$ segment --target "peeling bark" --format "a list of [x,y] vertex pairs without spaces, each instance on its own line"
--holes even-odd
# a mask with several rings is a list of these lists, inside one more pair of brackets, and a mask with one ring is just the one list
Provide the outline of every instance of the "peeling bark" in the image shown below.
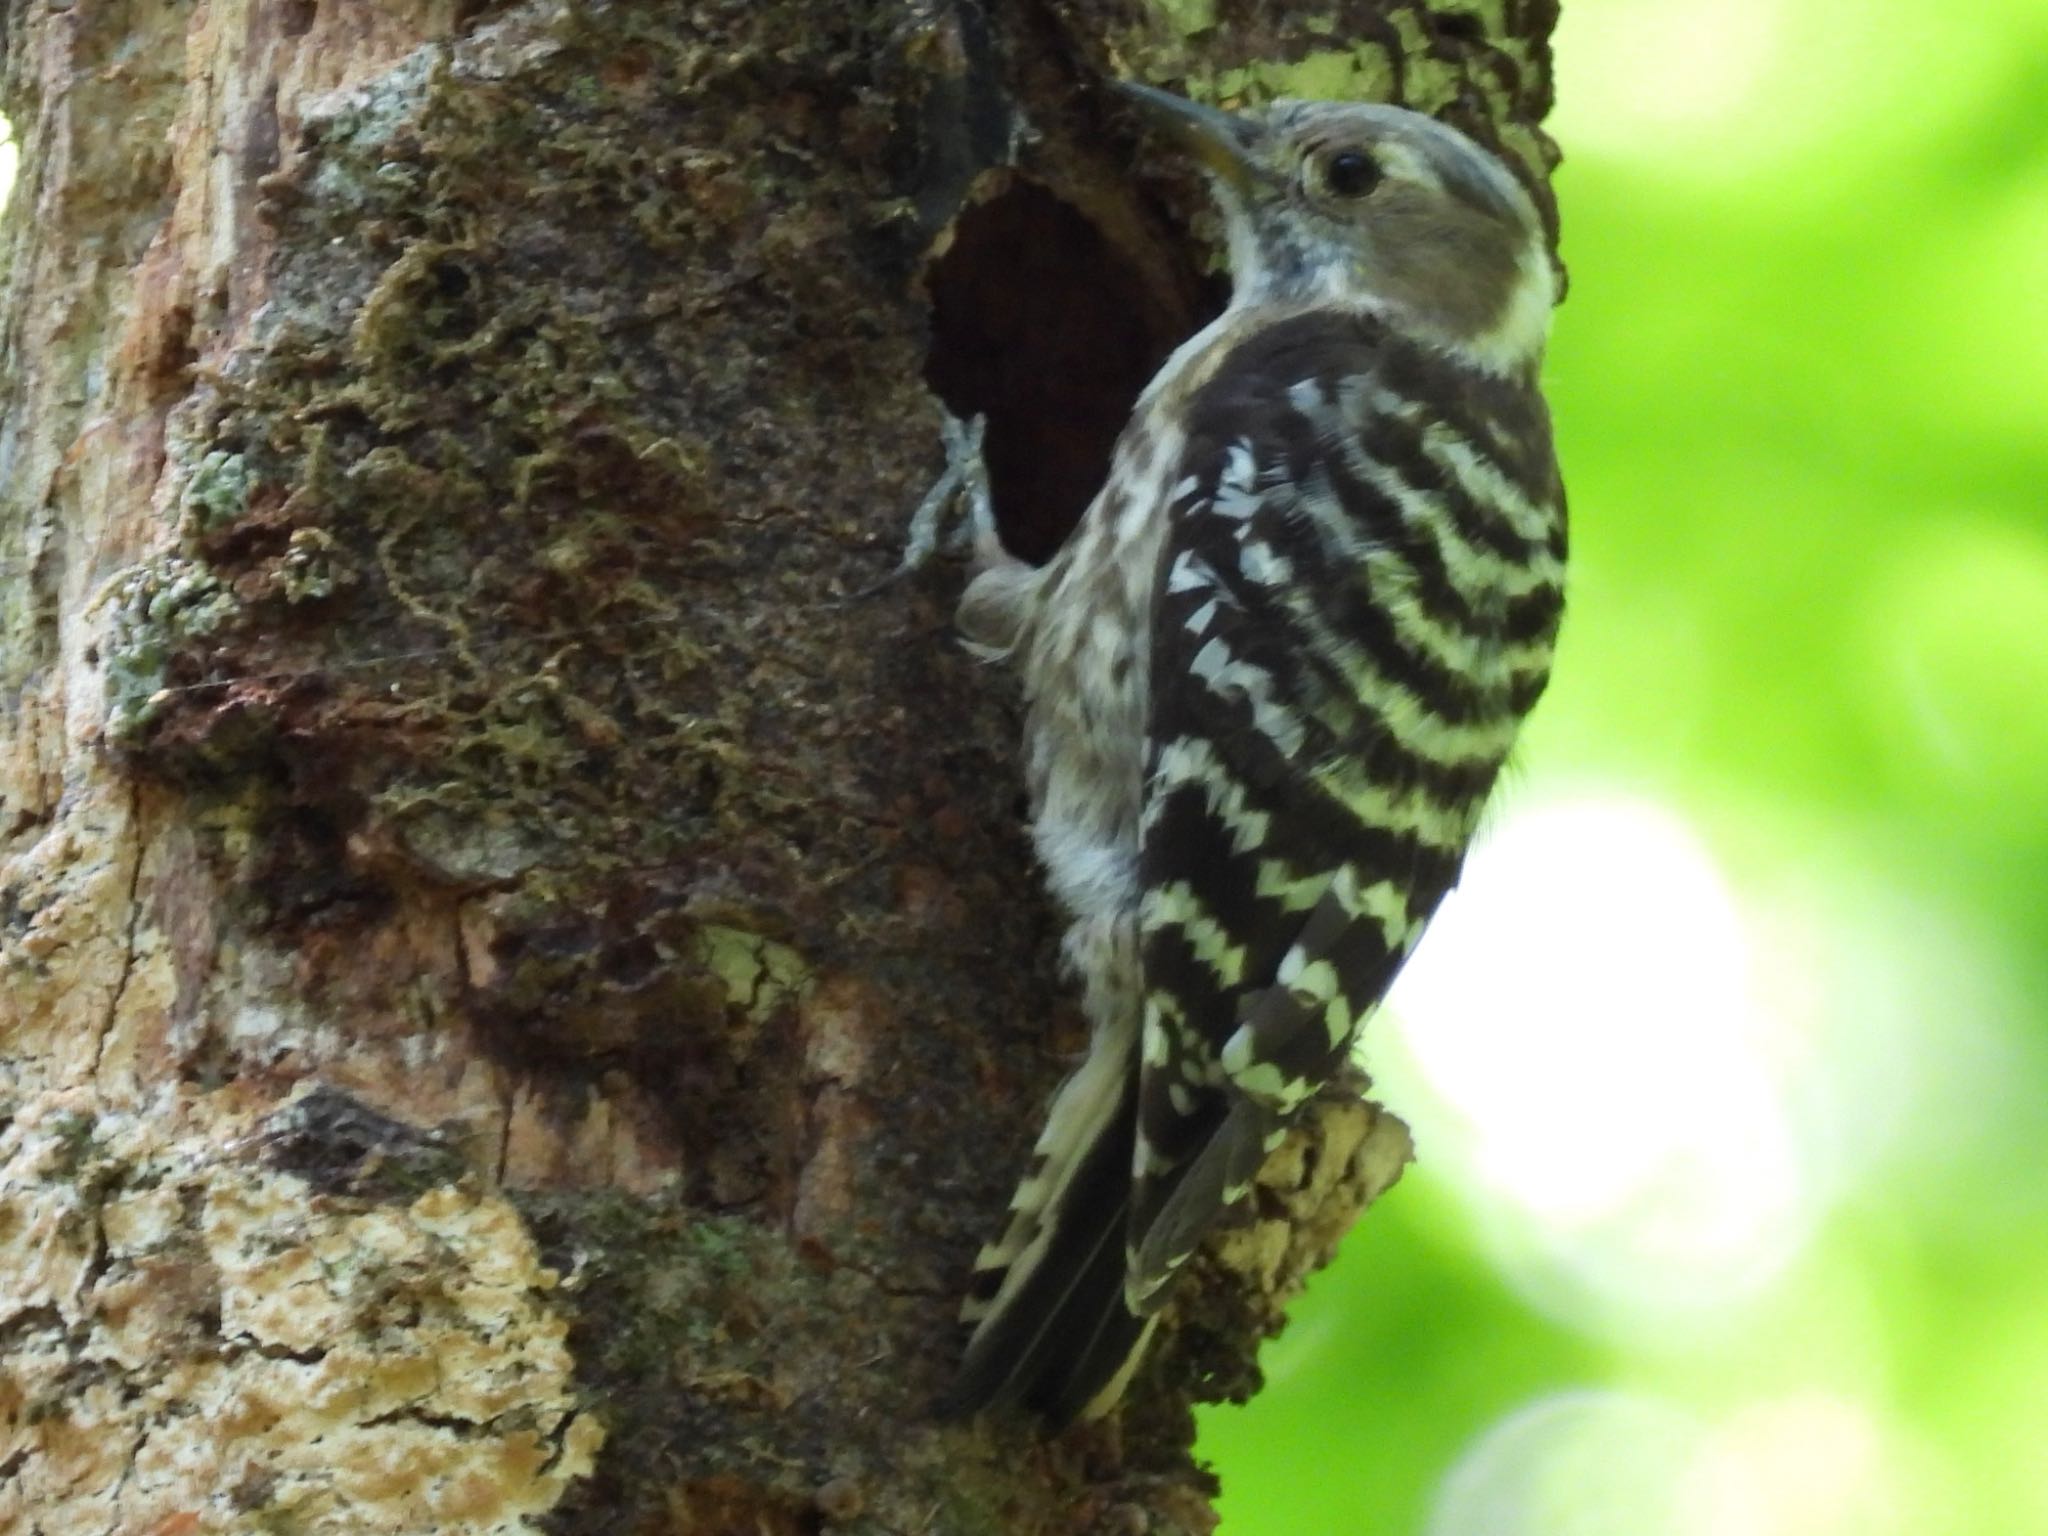
[[0,102],[23,148],[0,281],[0,1526],[45,1532],[681,1530],[1006,1533],[1210,1529],[1210,1479],[1190,1461],[1192,1400],[1253,1391],[1252,1351],[1293,1289],[1407,1159],[1406,1131],[1364,1101],[1329,1102],[1266,1168],[1255,1220],[1217,1238],[1120,1418],[1044,1444],[1025,1425],[934,1422],[965,1263],[996,1221],[1046,1093],[1081,1036],[1019,820],[1015,700],[950,641],[947,572],[866,599],[936,463],[936,400],[986,414],[998,510],[1017,549],[1049,552],[1079,514],[1136,388],[1218,297],[1196,191],[1171,171],[1134,173],[1133,128],[1097,86],[1128,74],[1219,98],[1338,88],[1438,110],[1515,155],[1546,208],[1549,5],[1488,0],[1461,11],[1365,0],[1306,17],[1250,0],[625,4],[448,0],[109,0],[0,7]]

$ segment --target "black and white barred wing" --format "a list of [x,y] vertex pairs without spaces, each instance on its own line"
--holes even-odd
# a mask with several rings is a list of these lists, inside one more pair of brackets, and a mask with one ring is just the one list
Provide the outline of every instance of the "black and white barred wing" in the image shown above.
[[1141,866],[1145,1017],[1126,1294],[1148,1312],[1214,1218],[1240,1198],[1299,1106],[1342,1067],[1360,1022],[1378,1003],[1451,884],[1519,721],[1544,683],[1561,600],[1563,524],[1543,407],[1530,386],[1474,374],[1351,317],[1301,316],[1243,343],[1190,402],[1187,474],[1176,488],[1152,636],[1152,718]]

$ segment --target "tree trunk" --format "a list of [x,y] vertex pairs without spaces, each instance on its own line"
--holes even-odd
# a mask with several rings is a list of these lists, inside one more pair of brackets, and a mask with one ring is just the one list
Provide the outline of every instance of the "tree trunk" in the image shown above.
[[927,1411],[957,1355],[956,1300],[1080,1030],[1020,821],[1013,690],[950,640],[950,570],[858,597],[894,563],[905,516],[937,469],[937,401],[990,416],[988,455],[1007,538],[1043,556],[1078,516],[1147,372],[1218,301],[1193,185],[1171,168],[1135,173],[1135,126],[1098,86],[1128,74],[1215,99],[1336,91],[1434,108],[1513,153],[1543,196],[1549,0],[1452,10],[1361,0],[1297,21],[1279,1],[714,0],[663,6],[572,0],[6,0],[0,102],[22,147],[0,296],[0,1527],[46,1532],[1036,1532],[1208,1530],[1210,1479],[1190,1460],[1193,1398],[1246,1393],[1279,1302],[1407,1156],[1400,1124],[1364,1103],[1330,1104],[1266,1169],[1257,1220],[1217,1240],[1122,1415],[1046,1444],[1025,1424],[944,1425]]

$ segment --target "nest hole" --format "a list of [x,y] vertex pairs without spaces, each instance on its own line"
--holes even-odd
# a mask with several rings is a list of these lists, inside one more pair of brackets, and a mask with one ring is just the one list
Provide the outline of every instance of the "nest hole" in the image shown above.
[[984,450],[999,530],[1006,548],[1023,559],[1041,563],[1057,551],[1104,481],[1113,448],[1139,393],[1188,328],[1169,297],[1150,290],[1140,269],[1083,214],[1039,183],[1016,177],[1003,191],[963,211],[953,226],[951,243],[925,274],[932,312],[932,340],[925,379],[956,416],[987,416]]

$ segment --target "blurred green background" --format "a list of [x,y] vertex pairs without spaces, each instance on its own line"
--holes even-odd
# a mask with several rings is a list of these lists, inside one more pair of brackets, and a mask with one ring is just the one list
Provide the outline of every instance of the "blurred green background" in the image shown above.
[[1574,505],[1574,602],[1556,676],[1482,850],[1367,1045],[1384,1097],[1414,1124],[1422,1158],[1301,1301],[1255,1405],[1205,1415],[1202,1448],[1223,1474],[1225,1536],[2017,1536],[2048,1532],[2048,5],[2041,0],[1567,0],[1557,44],[1565,251],[1574,278],[1547,375]]
[[1270,1386],[1251,1407],[1208,1412],[1201,1446],[1224,1478],[1224,1536],[2033,1536],[2048,1532],[2048,5],[2041,0],[1565,0],[1557,47],[1564,250],[1572,275],[1547,374],[1573,506],[1574,599],[1556,675],[1480,854],[1365,1046],[1383,1096],[1415,1126],[1422,1160],[1357,1230],[1266,1353]]

